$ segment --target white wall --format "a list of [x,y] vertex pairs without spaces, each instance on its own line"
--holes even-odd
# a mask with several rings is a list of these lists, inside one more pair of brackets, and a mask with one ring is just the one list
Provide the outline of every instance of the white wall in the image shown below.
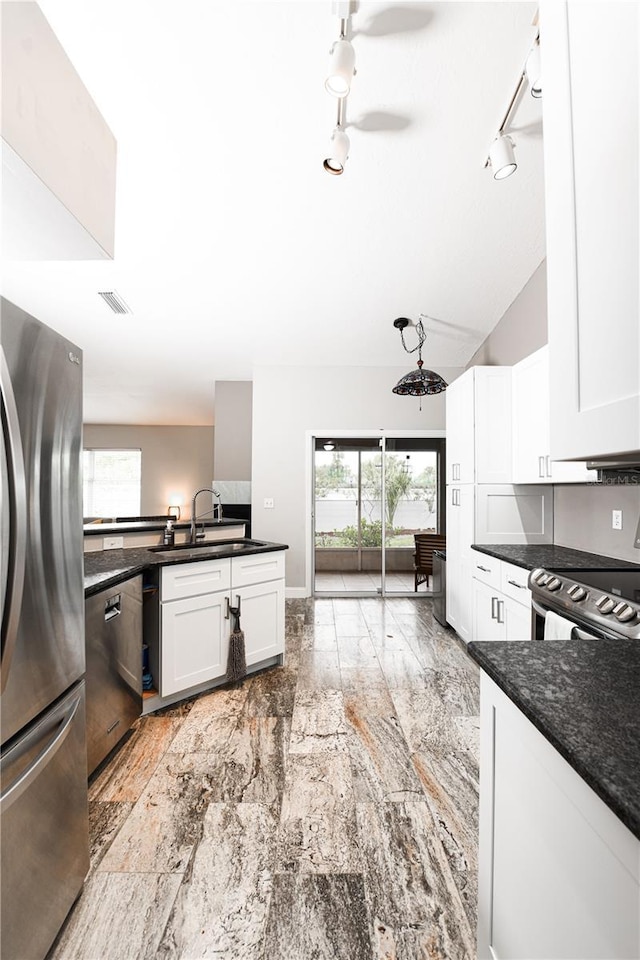
[[547,293],[546,260],[543,260],[496,326],[476,352],[467,365],[467,369],[476,365],[513,365],[543,346],[548,342],[547,323]]
[[[19,190],[24,203],[23,217],[43,215],[42,230],[49,230],[48,217],[59,218],[67,240],[72,236],[71,219],[77,221],[79,234],[87,233],[97,244],[95,253],[84,247],[83,259],[114,255],[116,167],[116,141],[37,4],[33,2],[1,4],[2,32],[2,137],[11,148],[10,184]],[[30,226],[35,236],[35,259],[42,255],[37,236],[39,223],[15,230],[18,243],[28,242]],[[67,249],[63,246],[56,253],[55,259],[67,259]],[[57,210],[54,197],[68,219]],[[43,183],[51,194],[41,193]],[[23,183],[30,172],[32,178]]]
[[83,445],[87,448],[138,448],[142,450],[141,503],[141,515],[152,515],[165,514],[169,505],[169,494],[180,493],[184,499],[180,519],[189,519],[191,498],[197,489],[210,486],[213,473],[213,447],[214,431],[212,427],[184,426],[107,425],[85,424],[83,430]]
[[251,480],[252,436],[252,381],[216,381],[215,390],[215,435],[213,477],[214,481],[227,480]]
[[[288,543],[290,549],[287,555],[287,589],[302,596],[304,587],[310,587],[307,551],[307,537],[310,530],[309,495],[311,480],[308,469],[310,444],[306,437],[310,430],[323,437],[343,430],[362,431],[424,430],[425,435],[445,429],[445,394],[423,398],[421,412],[417,398],[395,396],[391,391],[396,382],[412,368],[409,358],[403,367],[259,367],[254,371],[253,390],[253,463],[252,467],[253,535],[258,538]],[[462,367],[437,370],[449,383],[462,373]],[[264,498],[274,498],[274,509],[263,508]]]

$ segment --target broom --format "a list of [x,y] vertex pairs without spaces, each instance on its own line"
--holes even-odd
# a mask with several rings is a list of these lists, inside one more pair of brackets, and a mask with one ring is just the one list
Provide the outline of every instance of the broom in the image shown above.
[[231,683],[241,681],[246,675],[245,639],[244,633],[240,628],[240,604],[236,607],[230,606],[229,611],[234,620],[233,627],[230,635],[228,657],[226,680]]

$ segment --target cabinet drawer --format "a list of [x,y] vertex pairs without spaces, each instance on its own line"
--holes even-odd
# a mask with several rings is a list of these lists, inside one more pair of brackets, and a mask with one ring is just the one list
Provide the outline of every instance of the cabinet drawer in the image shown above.
[[501,581],[500,588],[502,593],[520,603],[530,606],[531,600],[531,594],[527,585],[529,574],[528,570],[506,562],[502,560],[501,565]]
[[169,566],[162,569],[162,579],[161,598],[162,602],[196,596],[222,590],[229,590],[230,584],[231,558],[224,559],[200,561]]
[[233,589],[247,585],[285,578],[285,555],[283,550],[277,552],[265,553],[233,558],[231,570],[231,583]]
[[472,574],[474,578],[483,582],[499,590],[501,581],[501,562],[499,559],[475,552],[472,552],[473,560],[473,565]]

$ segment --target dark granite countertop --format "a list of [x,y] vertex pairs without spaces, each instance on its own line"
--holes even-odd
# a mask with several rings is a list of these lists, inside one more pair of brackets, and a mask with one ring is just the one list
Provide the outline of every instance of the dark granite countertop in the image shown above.
[[588,569],[637,569],[640,573],[640,564],[568,548],[553,544],[473,544],[472,549],[529,570],[540,567],[552,571]]
[[638,692],[640,688],[640,643],[632,640],[577,641],[575,640],[534,642],[487,641],[470,643],[467,649],[470,655],[631,831],[640,839],[640,710],[638,706]]
[[[166,528],[166,519],[161,521],[147,521],[111,523],[88,523],[83,525],[83,535],[107,536],[116,534],[137,533],[161,531]],[[198,520],[198,527],[216,528],[230,526],[245,525],[245,520],[225,517],[221,520]],[[190,521],[174,521],[173,526],[174,530],[190,530]]]
[[188,556],[178,549],[172,557],[160,556],[146,547],[139,547],[90,552],[84,554],[84,577],[85,597],[88,597],[152,568],[162,566],[235,556],[240,556],[286,550],[288,545],[280,543],[261,541],[261,546],[248,547],[240,553],[231,549],[226,553],[220,551],[220,545],[225,542],[224,541],[210,541],[215,550],[209,550],[205,547],[199,547],[197,556]]

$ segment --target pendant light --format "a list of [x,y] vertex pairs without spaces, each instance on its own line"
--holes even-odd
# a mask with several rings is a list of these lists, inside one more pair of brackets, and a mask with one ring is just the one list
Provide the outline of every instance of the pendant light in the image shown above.
[[393,394],[416,396],[420,398],[427,395],[433,395],[443,392],[447,386],[446,381],[439,375],[433,371],[423,368],[422,354],[422,348],[426,339],[426,335],[421,318],[416,325],[416,329],[418,336],[418,345],[410,350],[405,343],[404,334],[405,328],[411,324],[407,318],[400,317],[393,321],[394,327],[400,331],[402,345],[407,353],[414,353],[418,351],[419,358],[417,362],[417,370],[412,371],[401,378],[392,390]]

